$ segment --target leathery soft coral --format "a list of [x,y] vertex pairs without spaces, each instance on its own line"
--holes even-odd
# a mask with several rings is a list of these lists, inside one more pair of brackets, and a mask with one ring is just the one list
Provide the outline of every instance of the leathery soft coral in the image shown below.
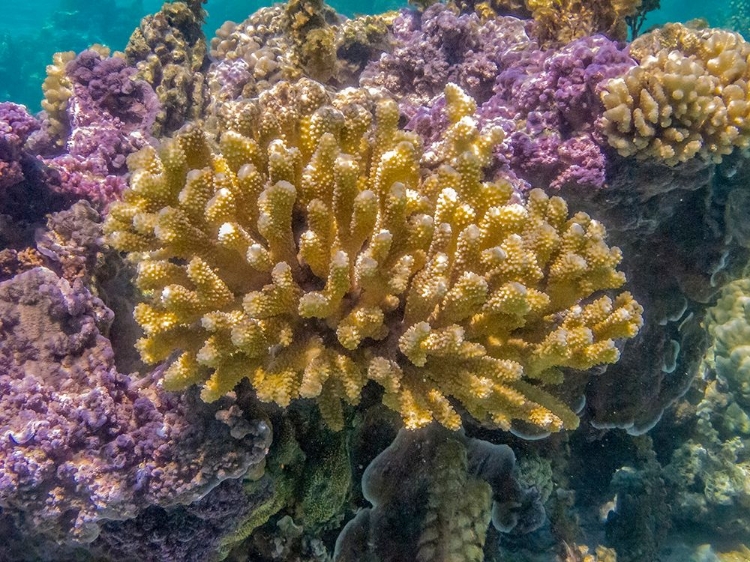
[[606,110],[601,121],[601,127],[609,142],[621,155],[661,161],[671,166],[699,157],[710,162],[719,162],[736,148],[750,147],[750,105],[747,100],[748,90],[750,46],[739,33],[716,29],[695,30],[678,24],[669,24],[663,29],[644,35],[631,45],[630,51],[641,63],[622,76],[604,83],[601,98]]
[[597,292],[621,287],[626,278],[615,269],[622,255],[604,243],[605,227],[582,212],[571,217],[563,200],[534,189],[523,204],[506,181],[483,182],[483,170],[503,133],[498,129],[477,130],[474,101],[453,83],[446,87],[446,114],[451,124],[437,149],[444,164],[434,171],[420,169],[421,147],[417,135],[399,130],[397,104],[382,100],[373,111],[364,92],[346,89],[330,100],[321,85],[305,79],[294,84],[281,83],[226,118],[217,153],[199,127],[187,128],[157,151],[148,147],[130,158],[131,186],[104,224],[112,246],[128,252],[138,264],[138,284],[147,299],[135,311],[146,335],[138,345],[146,363],[167,360],[176,348],[182,351],[166,371],[164,385],[174,389],[202,382],[204,400],[215,400],[247,376],[260,399],[286,406],[295,398],[315,398],[330,427],[343,427],[342,401],[355,405],[368,379],[385,387],[384,404],[401,413],[407,428],[417,428],[436,420],[455,430],[462,424],[451,397],[476,419],[508,429],[516,419],[548,431],[577,426],[577,416],[550,392],[563,380],[562,368],[587,369],[619,359],[615,340],[633,337],[641,323],[641,308],[627,292],[613,299]]

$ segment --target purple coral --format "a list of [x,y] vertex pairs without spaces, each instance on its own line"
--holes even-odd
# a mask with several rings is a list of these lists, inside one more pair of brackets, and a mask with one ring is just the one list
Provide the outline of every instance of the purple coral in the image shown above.
[[558,189],[571,187],[602,188],[606,182],[605,144],[595,137],[594,124],[601,111],[597,88],[605,80],[623,74],[636,63],[625,53],[625,45],[613,42],[602,36],[589,37],[575,41],[558,50],[544,50],[531,37],[529,23],[512,17],[500,17],[481,22],[476,14],[458,14],[456,10],[441,4],[435,4],[422,13],[404,10],[394,23],[394,33],[398,42],[394,52],[369,65],[362,74],[361,85],[383,89],[398,100],[401,112],[409,121],[409,126],[424,138],[428,146],[439,138],[448,122],[441,118],[443,88],[450,82],[458,84],[477,101],[480,127],[499,126],[506,132],[506,140],[497,148],[497,157],[507,175],[515,176],[536,187]]
[[40,128],[41,124],[29,114],[24,106],[8,102],[0,103],[0,190],[22,182],[24,178],[24,166],[28,166],[27,156],[24,150],[24,145],[31,134]]
[[479,120],[484,124],[512,125],[512,131],[499,151],[517,174],[534,186],[600,188],[605,185],[605,155],[601,144],[595,136],[593,126],[601,110],[597,88],[605,80],[624,73],[636,63],[624,52],[624,46],[599,35],[576,40],[559,50],[540,51],[517,59],[498,74],[494,88],[495,94],[479,109]]
[[239,477],[265,457],[270,440],[270,429],[264,421],[252,421],[252,430],[239,439],[231,438],[229,428],[214,416],[216,412],[191,395],[164,393],[156,383],[157,375],[138,380],[118,373],[114,366],[112,347],[104,336],[113,314],[77,280],[72,284],[44,268],[36,268],[0,284],[0,490],[0,507],[6,513],[16,513],[27,528],[59,541],[79,543],[95,540],[103,521],[135,518],[144,507],[186,505],[200,499],[222,480]]
[[119,197],[125,187],[126,161],[127,156],[146,145],[151,138],[150,132],[159,109],[159,101],[151,86],[144,81],[133,79],[136,71],[121,57],[103,57],[95,51],[87,49],[66,65],[66,74],[72,84],[72,93],[67,109],[71,130],[66,146],[66,153],[48,159],[47,163],[59,172],[61,188],[64,192],[88,199],[102,208]]
[[392,95],[407,103],[403,109],[407,117],[412,117],[409,107],[412,111],[441,93],[446,83],[451,82],[459,85],[480,102],[490,97],[496,75],[504,65],[503,57],[512,50],[521,50],[533,44],[527,33],[529,23],[510,17],[502,17],[482,23],[475,13],[460,15],[455,8],[438,3],[431,6],[423,13],[412,10],[403,10],[393,23],[393,30],[397,45],[392,53],[382,55],[379,60],[368,65],[362,74],[360,82],[363,86],[384,88]]

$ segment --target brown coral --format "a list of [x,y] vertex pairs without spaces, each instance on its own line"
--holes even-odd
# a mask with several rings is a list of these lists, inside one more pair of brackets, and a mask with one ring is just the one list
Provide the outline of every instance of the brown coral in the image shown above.
[[137,76],[153,86],[161,103],[161,109],[157,116],[153,131],[156,136],[165,135],[175,131],[187,121],[200,118],[208,100],[208,88],[204,77],[208,66],[206,39],[202,31],[202,9],[199,1],[192,1],[192,8],[183,2],[166,3],[158,13],[143,18],[139,28],[134,31],[125,50],[129,64],[136,66],[138,70]]
[[537,22],[537,33],[542,44],[560,43],[565,44],[579,38],[601,33],[612,39],[623,40],[627,38],[627,18],[636,14],[641,5],[642,0],[526,0],[526,6],[531,11],[533,19]]

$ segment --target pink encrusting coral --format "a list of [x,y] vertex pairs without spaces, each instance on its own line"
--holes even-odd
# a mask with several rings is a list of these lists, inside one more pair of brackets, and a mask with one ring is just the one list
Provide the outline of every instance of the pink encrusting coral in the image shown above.
[[579,39],[559,49],[542,49],[536,41],[530,22],[511,17],[499,17],[483,20],[475,14],[461,14],[451,6],[436,3],[422,13],[404,11],[394,23],[397,46],[392,53],[369,65],[362,74],[361,85],[377,88],[398,99],[401,112],[410,121],[409,125],[429,143],[434,141],[448,125],[440,116],[442,112],[442,89],[449,81],[461,85],[477,102],[479,127],[499,126],[506,132],[506,139],[496,150],[499,161],[506,166],[507,171],[533,186],[599,188],[606,185],[604,142],[595,136],[595,124],[602,111],[597,92],[605,80],[622,75],[636,64],[625,52],[625,45],[600,36]]
[[140,380],[119,373],[114,366],[112,347],[104,336],[113,314],[79,282],[65,281],[46,268],[36,268],[0,284],[0,459],[0,508],[22,514],[23,528],[63,542],[89,543],[97,537],[102,522],[134,518],[148,506],[166,507],[196,502],[224,479],[238,477],[263,460],[270,442],[270,427],[262,420],[247,423],[244,432],[233,432],[210,411],[188,395],[162,392],[153,375]]
[[28,166],[28,156],[24,150],[24,146],[29,136],[41,127],[40,123],[29,114],[24,106],[8,102],[0,103],[0,189],[6,188],[21,182],[24,178],[24,166]]
[[136,70],[128,66],[124,58],[117,56],[107,57],[92,49],[83,52],[65,65],[65,77],[69,82],[71,94],[67,101],[66,114],[70,132],[65,140],[63,153],[50,155],[44,162],[59,173],[61,190],[76,197],[84,197],[102,209],[119,198],[126,185],[125,176],[127,172],[125,161],[128,155],[143,147],[152,139],[151,130],[160,106],[157,96],[149,84],[144,81],[135,79]]

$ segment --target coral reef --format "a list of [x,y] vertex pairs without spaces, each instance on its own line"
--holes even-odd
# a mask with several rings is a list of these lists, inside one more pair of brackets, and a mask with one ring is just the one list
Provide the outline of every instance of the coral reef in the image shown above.
[[153,87],[161,105],[152,132],[158,136],[170,134],[180,128],[185,122],[200,118],[208,102],[208,89],[206,75],[208,64],[206,40],[201,27],[203,22],[203,9],[199,6],[192,6],[184,2],[166,2],[158,13],[144,18],[139,28],[134,31],[125,49],[128,64],[137,68],[137,77],[145,81]]
[[362,510],[348,523],[339,536],[334,557],[335,562],[375,559],[385,562],[403,560],[484,560],[482,550],[490,517],[494,526],[506,532],[527,533],[539,527],[544,522],[544,510],[534,489],[523,489],[512,476],[515,458],[509,447],[463,437],[460,433],[450,433],[435,425],[416,431],[401,430],[393,443],[368,465],[362,479],[363,494],[373,507]]
[[[472,118],[475,103],[453,84],[446,87],[446,113],[451,123],[439,148],[444,164],[422,180],[419,174],[419,145],[414,135],[397,130],[398,112],[393,102],[378,103],[373,134],[366,136],[371,115],[345,90],[327,106],[322,88],[304,80],[293,86],[282,84],[235,116],[237,130],[225,130],[220,141],[222,154],[213,154],[202,130],[189,128],[157,152],[149,147],[131,158],[132,186],[122,203],[114,205],[105,227],[112,244],[139,261],[139,284],[149,300],[135,310],[147,336],[138,343],[144,360],[153,364],[167,359],[175,347],[183,351],[167,370],[165,384],[173,389],[204,381],[202,397],[214,401],[247,376],[262,399],[285,406],[298,397],[316,398],[328,423],[338,429],[344,424],[341,402],[358,403],[362,387],[371,378],[386,389],[385,404],[401,413],[408,428],[420,427],[435,419],[456,430],[462,421],[447,397],[454,397],[474,418],[509,430],[515,419],[550,432],[578,425],[576,414],[549,392],[563,381],[562,368],[586,369],[618,360],[617,340],[634,336],[641,323],[641,308],[628,293],[581,302],[603,290],[620,288],[626,279],[614,269],[622,257],[604,243],[604,226],[582,213],[569,218],[565,202],[532,190],[526,205],[518,202],[507,182],[482,182],[482,170],[501,131],[491,128],[480,135]],[[264,110],[274,95],[283,97],[288,115]]]
[[624,46],[600,36],[582,38],[560,49],[540,49],[528,23],[510,16],[481,20],[475,13],[459,15],[455,8],[436,3],[423,13],[403,11],[393,24],[397,45],[392,53],[367,66],[361,77],[361,85],[377,88],[398,99],[400,112],[410,121],[408,126],[423,137],[428,146],[437,140],[448,125],[443,117],[442,90],[448,82],[456,82],[477,100],[480,127],[502,127],[507,139],[496,148],[497,160],[514,175],[534,186],[549,186],[555,189],[573,187],[581,189],[600,188],[607,184],[604,153],[593,126],[602,111],[596,91],[603,81],[623,75],[636,64],[624,51]]
[[151,378],[138,381],[118,373],[114,368],[112,350],[104,335],[111,320],[111,312],[80,283],[63,280],[47,269],[37,268],[0,284],[0,382],[1,392],[0,423],[5,436],[0,447],[0,507],[18,515],[21,527],[61,542],[87,543],[96,539],[103,521],[133,518],[148,505],[168,507],[198,500],[224,479],[239,477],[264,459],[271,432],[265,421],[257,420],[242,438],[233,438],[225,424],[212,418],[213,413],[188,396],[165,394]]
[[144,146],[151,137],[150,132],[159,108],[158,99],[149,85],[142,80],[134,80],[135,72],[120,56],[109,57],[100,49],[84,51],[66,64],[64,77],[69,84],[70,94],[65,105],[68,129],[65,137],[65,153],[46,158],[45,163],[59,174],[59,190],[76,198],[85,197],[101,209],[120,196],[125,187],[126,157]]
[[[175,560],[254,562],[557,560],[566,562],[747,559],[750,373],[747,366],[750,224],[747,44],[738,33],[706,27],[708,23],[669,24],[638,36],[657,0],[461,0],[445,3],[415,0],[416,8],[348,19],[320,0],[291,0],[221,26],[208,47],[203,0],[169,2],[136,29],[123,55],[101,46],[54,55],[43,88],[43,112],[34,118],[24,106],[0,102],[0,434],[0,560],[103,562]],[[130,9],[66,0],[58,22]],[[87,32],[65,47],[69,33],[52,25],[47,47],[82,49],[94,36]],[[0,36],[0,77],[7,76],[11,44]],[[18,61],[18,75],[29,72],[31,60]],[[17,87],[0,79],[0,95]]]
[[609,142],[621,155],[656,160],[672,166],[698,157],[716,163],[736,148],[750,147],[750,107],[747,102],[748,58],[750,47],[740,34],[724,30],[712,29],[695,30],[679,24],[670,24],[664,28],[642,36],[631,45],[630,51],[641,63],[620,78],[615,78],[602,85],[601,99],[606,109],[601,120],[601,127]]

